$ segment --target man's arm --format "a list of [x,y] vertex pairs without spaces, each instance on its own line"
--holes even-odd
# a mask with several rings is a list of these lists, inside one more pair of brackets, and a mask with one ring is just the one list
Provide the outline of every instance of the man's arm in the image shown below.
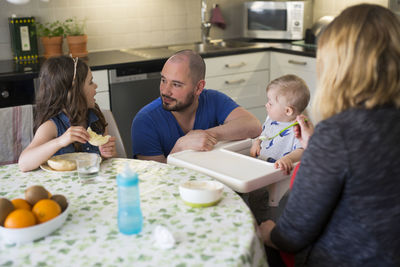
[[217,141],[232,140],[239,140],[249,138],[254,138],[260,135],[261,131],[262,131],[261,124],[257,118],[252,114],[248,111],[242,107],[237,107],[231,112],[225,120],[224,124],[205,130],[212,135],[216,137]]
[[136,158],[142,160],[151,160],[156,161],[162,163],[167,163],[167,160],[164,155],[147,156],[140,155],[136,155]]

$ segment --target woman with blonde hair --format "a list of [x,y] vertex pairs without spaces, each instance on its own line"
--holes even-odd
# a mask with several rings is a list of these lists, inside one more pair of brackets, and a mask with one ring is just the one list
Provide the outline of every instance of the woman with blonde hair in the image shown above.
[[319,88],[313,105],[323,120],[317,125],[313,134],[313,127],[305,123],[303,115],[298,117],[300,125],[300,140],[306,148],[285,209],[276,224],[272,221],[266,221],[259,226],[265,243],[282,251],[295,253],[295,266],[400,266],[400,164],[396,163],[400,157],[400,70],[400,21],[389,9],[376,5],[362,4],[347,8],[329,25],[318,40],[317,63]]

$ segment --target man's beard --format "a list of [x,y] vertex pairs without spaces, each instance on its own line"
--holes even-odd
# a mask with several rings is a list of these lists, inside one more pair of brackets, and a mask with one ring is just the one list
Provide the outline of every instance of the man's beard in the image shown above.
[[178,102],[176,99],[168,97],[169,96],[164,95],[163,94],[161,99],[163,99],[163,97],[170,99],[176,102],[176,104],[175,105],[167,104],[163,102],[162,103],[163,109],[169,111],[182,111],[186,109],[193,104],[194,100],[194,94],[192,91],[186,98],[184,102]]

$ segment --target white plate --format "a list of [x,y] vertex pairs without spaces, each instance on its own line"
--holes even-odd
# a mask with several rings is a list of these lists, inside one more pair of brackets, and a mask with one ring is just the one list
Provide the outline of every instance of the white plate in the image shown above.
[[54,218],[46,222],[32,226],[28,227],[15,229],[11,228],[0,227],[0,232],[1,240],[7,244],[12,244],[14,243],[21,244],[33,241],[46,236],[50,234],[62,226],[68,216],[70,209],[70,205],[69,202],[67,208],[61,214]]
[[[80,152],[77,152],[73,153],[68,153],[52,157],[52,158],[57,159],[72,160],[83,159],[89,155],[87,154],[92,154],[94,153]],[[48,165],[46,161],[45,163],[41,164],[40,167],[43,170],[48,172],[65,173],[71,173],[76,172],[76,170],[68,171],[58,171],[53,169],[49,166]]]

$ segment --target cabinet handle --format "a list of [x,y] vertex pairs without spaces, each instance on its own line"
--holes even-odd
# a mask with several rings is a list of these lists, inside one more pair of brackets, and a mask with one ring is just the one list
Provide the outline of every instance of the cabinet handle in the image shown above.
[[225,67],[228,68],[239,68],[244,66],[247,64],[244,62],[239,62],[241,63],[233,64],[225,64]]
[[303,61],[289,60],[288,59],[288,63],[293,64],[299,65],[303,65],[303,66],[307,65],[307,62]]
[[225,84],[230,85],[235,84],[239,84],[245,82],[245,78],[244,80],[243,78],[238,80],[225,81]]

